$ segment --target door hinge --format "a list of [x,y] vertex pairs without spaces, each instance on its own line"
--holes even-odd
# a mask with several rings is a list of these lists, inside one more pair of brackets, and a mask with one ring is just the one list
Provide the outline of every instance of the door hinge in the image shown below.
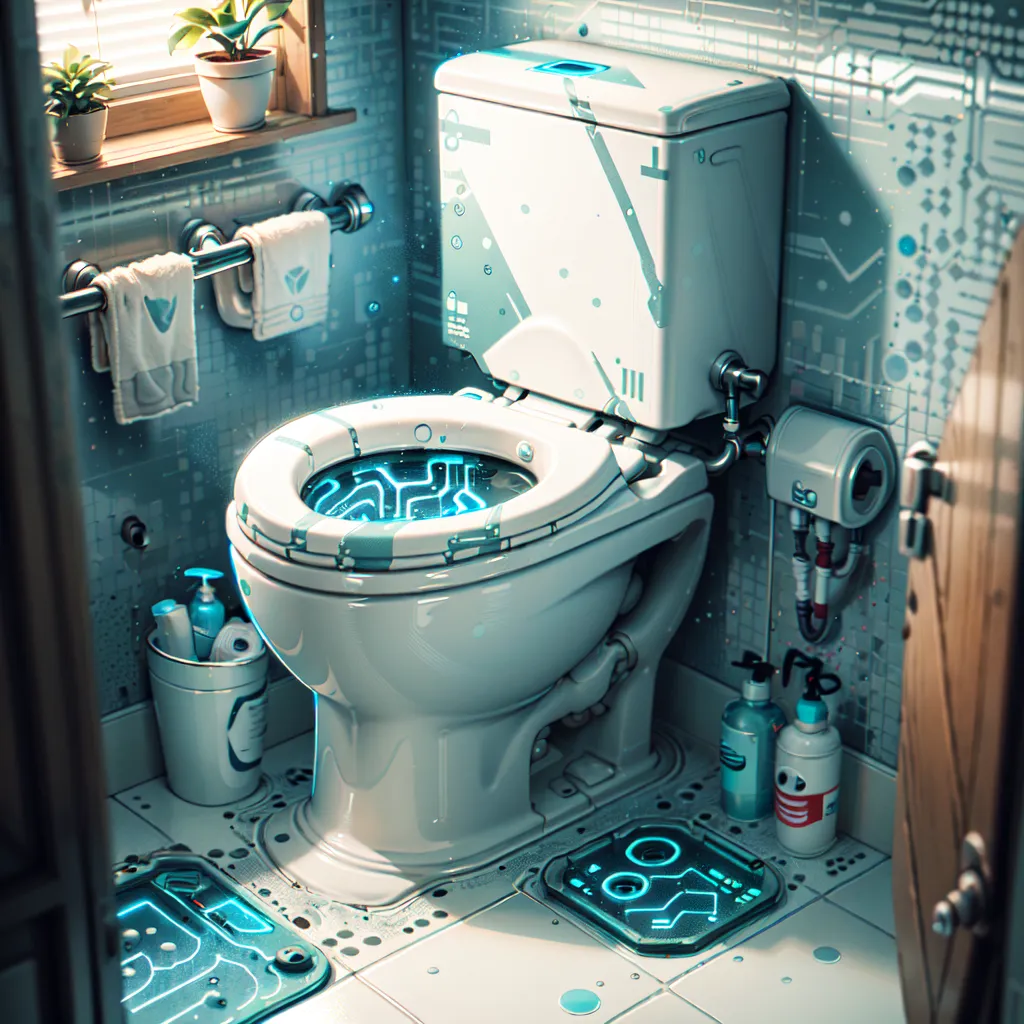
[[945,938],[951,937],[958,927],[968,929],[979,935],[984,935],[988,930],[991,908],[991,880],[984,839],[976,832],[970,832],[964,837],[961,855],[960,870],[956,888],[936,903],[933,909],[932,931]]
[[920,441],[911,447],[903,461],[901,477],[901,490],[899,520],[899,545],[901,553],[909,558],[923,559],[928,555],[931,530],[927,514],[930,497],[946,497],[947,479],[941,470],[936,468],[937,454],[935,446],[926,441]]

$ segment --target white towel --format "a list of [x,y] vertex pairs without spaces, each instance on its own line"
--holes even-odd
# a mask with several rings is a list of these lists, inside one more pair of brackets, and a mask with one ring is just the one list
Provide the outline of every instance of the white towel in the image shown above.
[[234,237],[248,242],[254,251],[252,264],[238,268],[238,281],[243,292],[251,294],[253,337],[260,342],[325,322],[327,318],[331,239],[330,220],[321,211],[303,211],[272,218],[259,223],[240,227]]
[[158,416],[195,402],[198,397],[197,356],[194,308],[194,274],[192,260],[184,254],[168,253],[99,274],[92,282],[105,293],[106,309],[90,315],[91,358],[94,371],[112,371],[115,419],[120,425]]

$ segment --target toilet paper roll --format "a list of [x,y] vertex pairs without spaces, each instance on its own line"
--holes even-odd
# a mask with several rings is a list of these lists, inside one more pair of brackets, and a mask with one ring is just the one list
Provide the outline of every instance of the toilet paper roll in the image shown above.
[[214,662],[228,662],[244,660],[257,656],[263,652],[265,646],[253,625],[238,618],[234,618],[225,624],[217,635],[211,649],[210,660]]

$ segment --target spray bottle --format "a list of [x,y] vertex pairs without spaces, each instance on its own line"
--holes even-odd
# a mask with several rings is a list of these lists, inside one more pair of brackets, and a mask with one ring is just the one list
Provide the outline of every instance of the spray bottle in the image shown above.
[[745,651],[743,660],[732,664],[749,670],[750,675],[743,685],[741,698],[728,704],[722,716],[720,753],[721,769],[721,794],[723,810],[731,818],[742,821],[756,821],[772,813],[772,785],[774,752],[776,736],[786,723],[785,714],[779,706],[771,702],[770,682],[777,669],[750,651]]
[[784,661],[783,686],[787,685],[794,665],[806,669],[803,695],[797,704],[795,721],[783,729],[777,740],[775,759],[775,810],[777,839],[784,850],[797,857],[815,857],[825,852],[835,840],[842,752],[841,740],[838,731],[828,723],[828,710],[821,697],[837,692],[842,684],[837,675],[822,672],[824,662],[791,648]]
[[189,606],[189,614],[193,630],[196,653],[201,660],[209,658],[214,641],[224,624],[225,616],[225,607],[217,597],[210,580],[220,579],[224,575],[220,571],[203,568],[191,568],[184,571],[184,576],[192,578],[201,578],[201,583]]

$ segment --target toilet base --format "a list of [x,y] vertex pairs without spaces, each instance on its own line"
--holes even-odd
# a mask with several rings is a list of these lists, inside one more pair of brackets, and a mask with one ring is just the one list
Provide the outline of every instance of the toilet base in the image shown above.
[[567,742],[565,754],[553,746],[547,757],[536,763],[531,774],[531,799],[534,811],[524,823],[523,831],[463,862],[402,864],[367,848],[338,849],[319,838],[307,819],[308,800],[289,806],[268,817],[257,830],[256,841],[261,854],[292,884],[297,884],[315,894],[359,907],[384,907],[399,904],[444,879],[478,868],[507,856],[545,833],[550,833],[623,796],[674,775],[683,767],[684,754],[673,739],[655,732],[649,757],[617,770],[588,754],[573,757]]

